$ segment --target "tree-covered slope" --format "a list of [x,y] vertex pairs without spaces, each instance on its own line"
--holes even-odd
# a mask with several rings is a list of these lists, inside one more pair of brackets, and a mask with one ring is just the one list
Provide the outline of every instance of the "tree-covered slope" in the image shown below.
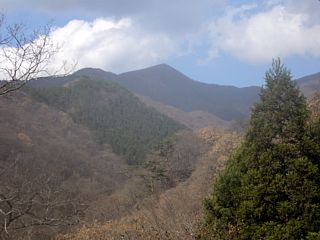
[[98,141],[102,144],[106,143],[111,145],[114,152],[118,154],[127,156],[129,163],[136,163],[141,162],[146,154],[152,147],[163,139],[173,134],[184,127],[173,120],[161,114],[155,110],[147,107],[142,103],[131,93],[126,89],[111,81],[90,79],[85,77],[78,77],[75,74],[73,81],[61,81],[65,84],[46,87],[39,87],[40,85],[29,87],[28,91],[34,98],[69,114],[76,123],[84,125],[93,131]]
[[[86,76],[93,79],[108,80],[116,82],[134,93],[165,105],[174,107],[185,112],[191,112],[198,111],[207,112],[217,117],[228,121],[232,120],[247,119],[250,114],[251,106],[259,99],[259,87],[255,86],[240,88],[232,86],[226,86],[214,84],[208,84],[192,80],[187,76],[166,64],[162,64],[151,67],[124,73],[118,75],[111,72],[107,72],[100,69],[90,68],[85,68],[80,70],[69,76],[62,78],[48,79],[41,79],[41,81],[33,81],[32,85],[39,86],[59,86],[73,80],[75,76]],[[307,97],[311,96],[314,92],[320,89],[319,74],[315,74],[298,79],[297,83],[301,90]]]
[[[0,123],[1,127],[0,142],[0,185],[1,199],[7,199],[0,202],[0,208],[4,214],[0,214],[0,239],[51,239],[56,232],[70,228],[70,224],[77,224],[79,219],[88,221],[102,212],[94,209],[98,205],[95,201],[108,198],[113,194],[123,190],[129,182],[134,192],[137,186],[132,183],[136,174],[133,169],[131,175],[122,173],[131,169],[122,158],[113,153],[109,148],[103,148],[96,142],[92,132],[85,127],[74,122],[69,115],[34,100],[25,93],[17,91],[0,98]],[[109,217],[113,211],[109,208],[107,212]],[[139,188],[142,183],[138,183]]]

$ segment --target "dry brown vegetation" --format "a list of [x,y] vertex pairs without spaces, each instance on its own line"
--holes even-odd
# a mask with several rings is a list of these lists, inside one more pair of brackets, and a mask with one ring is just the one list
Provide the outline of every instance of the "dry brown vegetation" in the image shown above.
[[0,121],[1,127],[0,142],[1,180],[0,189],[1,194],[0,209],[5,213],[0,216],[0,228],[2,238],[19,239],[49,239],[57,233],[69,230],[70,226],[106,222],[114,223],[138,214],[142,214],[141,209],[147,209],[157,203],[160,198],[164,205],[166,197],[161,195],[165,189],[173,188],[190,177],[194,170],[198,166],[197,162],[208,150],[209,145],[190,131],[184,131],[169,139],[157,147],[147,156],[147,160],[141,166],[129,166],[125,158],[115,155],[109,146],[97,144],[92,133],[84,127],[74,123],[68,115],[33,100],[23,92],[15,92],[0,99]]
[[177,186],[162,193],[157,197],[151,197],[146,199],[139,205],[139,209],[135,210],[129,215],[119,219],[101,224],[97,224],[88,226],[84,225],[81,229],[75,229],[75,233],[59,237],[59,239],[68,240],[110,239],[194,239],[194,238],[203,219],[202,204],[203,199],[208,195],[211,190],[212,184],[217,175],[223,168],[228,155],[239,144],[240,136],[234,133],[218,131],[214,129],[210,128],[201,130],[198,134],[201,138],[211,144],[210,150],[199,159],[196,164],[195,169],[187,180],[176,185]]
[[316,119],[320,117],[320,92],[316,92],[309,100],[308,102],[308,106],[311,112],[311,117],[312,119]]
[[[202,201],[211,192],[214,180],[224,167],[226,159],[241,140],[241,134],[228,130],[224,127],[208,127],[193,131],[185,130],[166,140],[150,151],[142,165],[129,167],[124,157],[115,155],[109,145],[99,145],[90,131],[81,125],[75,124],[68,115],[33,100],[26,93],[17,92],[0,99],[1,130],[0,139],[0,193],[0,207],[2,211],[0,217],[1,239],[51,239],[59,232],[58,240],[121,239],[194,239],[203,220]],[[319,94],[311,100],[309,105],[313,114],[319,114]]]
[[[0,122],[1,126],[0,143],[0,158],[1,164],[0,173],[1,183],[0,187],[1,197],[0,205],[2,212],[0,219],[0,231],[2,235],[12,239],[17,238],[20,234],[24,236],[26,229],[31,237],[37,233],[35,226],[52,226],[60,228],[80,221],[83,217],[82,212],[66,214],[70,211],[72,205],[79,211],[85,210],[92,199],[110,193],[124,184],[128,177],[122,174],[127,168],[122,159],[116,156],[107,148],[103,149],[94,142],[89,131],[74,124],[67,115],[50,109],[45,105],[34,102],[22,92],[0,98]],[[64,219],[68,215],[80,215],[81,219]]]

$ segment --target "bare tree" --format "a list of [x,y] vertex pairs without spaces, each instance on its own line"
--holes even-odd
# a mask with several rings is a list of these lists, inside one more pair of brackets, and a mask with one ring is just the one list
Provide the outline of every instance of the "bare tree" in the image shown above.
[[[62,189],[50,172],[46,171],[37,171],[35,166],[25,166],[21,160],[11,159],[0,159],[0,239],[8,238],[11,239],[17,239],[17,235],[26,233],[26,229],[45,226],[54,227],[73,224],[78,221],[80,216],[83,212],[85,205],[76,200],[67,190]],[[11,25],[6,23],[4,15],[0,13],[0,96],[5,95],[22,87],[30,80],[42,76],[58,76],[69,74],[74,69],[74,65],[67,68],[67,63],[63,62],[58,69],[48,71],[53,58],[58,52],[61,46],[54,42],[50,35],[52,30],[51,23],[39,29],[31,32],[22,24],[15,24]]]
[[50,24],[46,25],[42,29],[36,30],[29,34],[27,30],[22,24],[7,25],[3,14],[0,14],[0,79],[1,77],[0,86],[0,96],[21,88],[28,80],[42,76],[53,76],[61,73],[66,74],[70,73],[74,66],[72,66],[68,70],[66,62],[63,62],[60,67],[53,72],[48,72],[48,67],[52,62],[53,56],[59,51],[60,47],[57,43],[54,43],[50,37],[50,34],[52,29]]
[[56,229],[60,229],[75,224],[79,223],[83,216],[87,205],[82,203],[80,199],[76,197],[69,191],[61,187],[60,178],[56,173],[49,174],[47,171],[41,171],[44,167],[39,168],[28,167],[28,163],[24,163],[23,160],[16,160],[8,162],[1,162],[3,166],[0,171],[0,239],[17,239],[22,236],[25,236],[28,232],[32,234],[42,229],[48,232],[49,228],[56,232]]

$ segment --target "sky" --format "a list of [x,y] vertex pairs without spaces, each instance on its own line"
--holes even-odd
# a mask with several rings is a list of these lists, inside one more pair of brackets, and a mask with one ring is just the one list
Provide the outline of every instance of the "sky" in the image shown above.
[[280,57],[285,65],[290,68],[294,79],[320,71],[320,0],[314,0],[197,0],[54,0],[0,0],[0,9],[5,15],[7,24],[22,23],[29,29],[35,29],[50,23],[54,26],[50,36],[53,41],[58,43],[61,47],[53,62],[58,66],[62,61],[77,62],[77,68],[92,67],[119,73],[143,68],[162,63],[168,64],[195,80],[210,83],[243,87],[254,85],[263,85],[265,72],[269,67],[273,58]]

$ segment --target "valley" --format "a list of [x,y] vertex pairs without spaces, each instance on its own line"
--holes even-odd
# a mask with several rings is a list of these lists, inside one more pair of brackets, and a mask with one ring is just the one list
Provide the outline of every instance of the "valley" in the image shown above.
[[[258,87],[240,88],[213,85],[209,86],[193,81],[165,64],[150,68],[118,75],[95,69],[84,69],[67,76],[55,78],[42,78],[30,81],[22,90],[14,92],[0,98],[1,129],[0,142],[2,191],[5,197],[10,200],[5,207],[13,206],[20,210],[11,214],[5,229],[0,229],[2,236],[12,239],[24,239],[26,233],[30,239],[49,239],[53,238],[74,240],[99,239],[194,239],[200,229],[204,217],[202,201],[211,191],[212,184],[224,167],[229,155],[240,145],[251,105],[258,97]],[[318,74],[297,82],[306,93],[316,85]],[[318,106],[317,101],[313,100],[310,108],[314,109]],[[197,102],[187,92],[192,90]],[[201,101],[206,101],[206,105],[201,105]],[[10,235],[6,235],[5,230],[10,231]],[[224,98],[230,94],[233,98]]]

